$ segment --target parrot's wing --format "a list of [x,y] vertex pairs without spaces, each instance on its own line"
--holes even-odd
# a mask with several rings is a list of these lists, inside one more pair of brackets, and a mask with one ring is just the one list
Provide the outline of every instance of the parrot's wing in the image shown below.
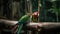
[[26,16],[22,16],[18,22],[22,24],[25,22],[27,22],[30,18],[30,16],[28,15],[24,15]]

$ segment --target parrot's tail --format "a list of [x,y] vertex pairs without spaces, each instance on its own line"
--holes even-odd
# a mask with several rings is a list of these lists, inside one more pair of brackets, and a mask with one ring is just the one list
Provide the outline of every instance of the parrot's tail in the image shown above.
[[18,26],[18,29],[17,34],[20,34],[22,30],[23,24],[22,24]]

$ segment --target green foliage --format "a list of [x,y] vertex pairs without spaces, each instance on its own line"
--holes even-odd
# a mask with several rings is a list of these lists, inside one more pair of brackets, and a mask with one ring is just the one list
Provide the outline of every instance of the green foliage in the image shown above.
[[[44,6],[41,7],[44,7],[44,9],[42,8],[42,11],[41,11],[40,21],[42,21],[42,22],[57,22],[57,17],[59,19],[58,16],[60,16],[60,9],[58,5],[59,2],[56,1],[51,3],[49,2],[45,4],[43,3]],[[46,5],[46,4],[48,4]],[[47,6],[47,5],[49,5]],[[43,11],[44,10],[44,11]],[[49,14],[48,14],[49,13]]]
[[38,11],[38,0],[33,0],[32,3],[32,12],[37,11]]

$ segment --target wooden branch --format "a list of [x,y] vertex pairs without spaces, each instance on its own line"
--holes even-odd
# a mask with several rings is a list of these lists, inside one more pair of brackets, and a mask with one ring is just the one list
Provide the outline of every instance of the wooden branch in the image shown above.
[[[42,27],[46,29],[53,28],[60,27],[60,23],[50,22],[42,22],[38,23],[33,22],[29,23],[25,26],[29,27],[33,27],[37,26]],[[18,21],[14,21],[8,20],[0,19],[0,23],[2,23],[10,25],[15,25],[19,22]]]
[[18,23],[18,21],[7,20],[1,19],[0,18],[0,23],[3,23],[7,25],[14,25]]

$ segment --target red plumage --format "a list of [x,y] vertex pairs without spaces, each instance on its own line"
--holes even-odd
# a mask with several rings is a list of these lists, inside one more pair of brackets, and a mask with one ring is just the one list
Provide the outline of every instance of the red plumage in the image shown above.
[[34,12],[33,15],[34,18],[38,18],[39,14],[39,12]]

